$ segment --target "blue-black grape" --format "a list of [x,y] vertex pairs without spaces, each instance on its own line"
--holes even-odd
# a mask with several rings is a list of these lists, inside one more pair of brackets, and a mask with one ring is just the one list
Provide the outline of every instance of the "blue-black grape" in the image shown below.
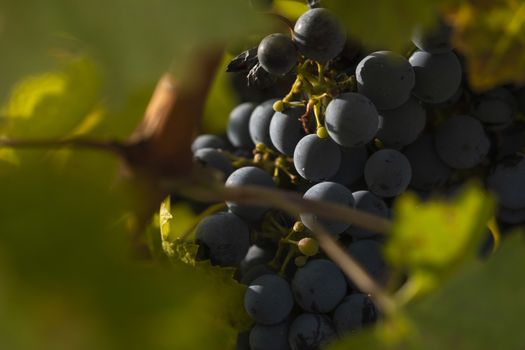
[[378,317],[378,313],[376,307],[367,295],[360,293],[354,293],[344,298],[343,302],[334,310],[333,321],[334,326],[339,336],[343,336],[350,332],[354,332],[359,330],[366,326],[374,323]]
[[227,136],[232,145],[237,148],[246,149],[252,149],[254,145],[250,136],[249,127],[249,123],[251,115],[256,106],[254,103],[246,102],[237,106],[231,111],[228,122],[227,129]]
[[416,28],[412,37],[412,41],[417,48],[424,51],[434,54],[446,53],[452,50],[451,40],[452,32],[452,27],[443,21],[439,21],[433,28],[423,29],[420,27]]
[[430,191],[445,184],[449,177],[451,172],[449,167],[441,160],[436,151],[434,145],[434,137],[430,134],[423,134],[416,141],[405,148],[404,153],[410,163],[412,171],[412,176],[410,184],[413,188],[423,191]]
[[313,182],[318,182],[326,180],[330,178],[336,174],[339,168],[341,160],[341,152],[339,147],[329,138],[320,138],[314,134],[310,134],[303,137],[297,144],[294,151],[293,158],[295,168],[301,177]]
[[487,183],[489,189],[495,192],[501,205],[506,208],[511,209],[521,209],[525,208],[525,157],[519,156],[505,159],[496,166],[492,173],[488,176]]
[[381,197],[393,197],[400,194],[406,190],[410,182],[412,173],[410,163],[404,155],[398,151],[391,149],[384,149],[376,152],[367,160],[364,171],[364,175],[366,183],[370,191]]
[[334,58],[343,50],[346,40],[346,36],[343,28],[332,12],[322,8],[317,8],[309,10],[299,17],[294,27],[293,39],[302,54],[307,58],[323,62],[328,61]]
[[401,106],[408,100],[415,83],[415,75],[413,69],[405,57],[390,51],[379,51],[366,56],[358,65],[356,69],[356,77],[358,88],[358,92],[368,97],[378,109],[393,109]]
[[196,137],[191,145],[191,149],[194,153],[198,150],[203,148],[224,149],[226,148],[226,144],[224,140],[218,136],[210,134],[203,134]]
[[376,241],[368,239],[361,240],[358,240],[350,244],[347,248],[348,253],[369,273],[371,277],[381,284],[385,284],[387,280],[388,274],[387,266],[381,252],[381,245]]
[[292,40],[286,35],[279,33],[275,33],[267,36],[260,42],[257,52],[257,56],[260,64],[264,70],[271,74],[278,75],[283,75],[287,73],[297,64],[298,58],[298,54],[295,46]]
[[272,118],[274,114],[273,105],[278,99],[271,99],[264,102],[259,105],[254,109],[250,118],[249,125],[249,132],[252,140],[255,145],[261,143],[273,149],[273,145],[270,136],[270,125]]
[[[355,200],[355,208],[381,217],[386,218],[389,216],[390,212],[388,207],[384,201],[369,191],[357,191],[352,193]],[[351,225],[347,232],[353,237],[357,239],[369,238],[375,236],[377,233],[360,227],[356,225]]]
[[289,156],[293,156],[295,148],[297,144],[305,134],[303,128],[299,119],[305,112],[304,108],[289,108],[281,112],[275,112],[270,122],[269,133],[271,141],[276,149],[283,154]]
[[249,340],[250,331],[244,331],[238,333],[237,338],[235,350],[251,350],[251,348]]
[[286,321],[280,324],[267,326],[256,324],[251,330],[249,339],[251,350],[289,350],[290,348],[288,341],[288,333],[289,325]]
[[459,88],[462,77],[462,70],[461,65],[456,55],[452,52],[437,54],[433,54],[423,51],[417,51],[408,59],[413,68],[415,73],[415,86],[413,90],[413,94],[422,101],[432,104],[436,104],[444,102],[453,96]]
[[508,224],[524,224],[525,222],[525,207],[518,209],[511,209],[500,206],[498,210],[497,217],[500,221],[505,223]]
[[271,269],[265,264],[260,264],[252,267],[243,273],[240,282],[245,285],[250,285],[253,281],[261,276],[269,274],[275,274],[275,271]]
[[248,226],[238,217],[231,213],[219,213],[207,217],[200,222],[196,228],[196,243],[199,244],[199,258],[209,258],[212,264],[223,266],[238,266],[248,250],[250,238],[250,232]]
[[501,132],[501,138],[498,140],[499,142],[497,149],[498,153],[497,154],[498,159],[502,159],[514,155],[519,152],[523,152],[525,149],[525,123],[513,123],[512,125]]
[[501,130],[511,125],[513,121],[513,113],[512,106],[502,99],[490,98],[486,96],[481,96],[475,103],[473,107],[472,114],[486,126],[489,130]]
[[340,148],[341,152],[341,163],[338,172],[329,180],[346,186],[350,186],[360,178],[362,177],[366,161],[368,158],[368,153],[365,146],[355,147],[351,148],[343,147]]
[[325,114],[325,125],[329,135],[335,142],[344,147],[354,147],[361,146],[372,140],[378,130],[379,122],[379,116],[376,108],[369,98],[363,95],[355,93],[344,93],[335,98],[328,104]]
[[259,243],[251,245],[248,250],[245,256],[240,263],[240,267],[241,273],[245,273],[254,266],[266,263],[270,261],[274,257],[275,253],[275,247],[268,244],[267,245]]
[[332,341],[337,336],[331,320],[325,315],[309,313],[303,313],[293,320],[290,326],[288,340],[292,350],[318,350],[322,349]]
[[[250,185],[251,186],[258,186],[270,188],[276,187],[270,174],[259,168],[251,166],[246,166],[236,170],[230,175],[226,181],[225,186],[229,187],[244,186]],[[244,219],[251,221],[259,220],[268,208],[263,206],[259,206],[241,205],[234,202],[225,202],[230,210],[230,211]]]
[[291,284],[294,297],[303,310],[318,313],[327,313],[334,309],[341,301],[347,293],[347,285],[346,280],[342,272],[334,263],[329,260],[323,259],[310,260],[305,266],[298,269],[294,276]]
[[[345,206],[352,207],[354,206],[354,199],[350,190],[349,190],[343,185],[333,182],[322,182],[313,186],[305,192],[303,199],[320,200],[331,202]],[[308,213],[304,213],[300,215],[302,223],[311,230],[315,224],[320,224],[330,233],[336,235],[341,233],[348,228],[349,224],[341,222],[323,219],[320,218],[316,215]]]
[[381,140],[386,148],[390,148],[399,149],[415,141],[424,128],[426,123],[426,112],[415,98],[409,98],[409,100],[401,106],[395,109],[385,110],[379,110],[380,119],[379,128],[376,137]]
[[266,274],[256,279],[250,284],[245,293],[244,300],[244,307],[249,316],[258,323],[264,325],[274,325],[284,321],[292,309],[294,303],[292,293],[289,284],[285,279],[273,274]]
[[459,115],[450,118],[440,125],[435,134],[435,146],[437,153],[444,162],[449,166],[456,169],[469,169],[479,164],[485,157],[488,153],[490,148],[490,142],[480,122],[476,119],[470,116],[464,115]]
[[194,160],[204,167],[210,167],[220,171],[227,177],[233,172],[233,168],[231,163],[229,159],[220,151],[216,149],[212,148],[202,148],[194,151]]

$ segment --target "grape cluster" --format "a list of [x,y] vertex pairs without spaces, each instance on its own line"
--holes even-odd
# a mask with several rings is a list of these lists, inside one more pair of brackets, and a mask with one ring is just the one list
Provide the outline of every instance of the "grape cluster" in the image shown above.
[[[412,39],[414,47],[408,57],[389,51],[370,52],[346,38],[345,31],[334,14],[323,8],[311,8],[297,20],[291,35],[280,33],[271,34],[262,39],[257,49],[242,55],[244,62],[252,62],[251,74],[263,73],[275,77],[292,76],[295,80],[285,96],[276,95],[262,101],[241,103],[230,112],[226,138],[212,135],[199,135],[191,145],[196,163],[222,174],[226,186],[234,187],[247,185],[295,190],[308,199],[321,200],[355,208],[385,218],[390,218],[393,199],[409,189],[425,199],[432,194],[452,195],[463,182],[476,178],[496,194],[499,204],[497,218],[500,225],[507,227],[525,222],[525,126],[525,88],[502,86],[480,93],[473,92],[464,78],[465,63],[450,43],[452,28],[442,21],[430,31],[417,30]],[[247,286],[244,301],[245,310],[255,323],[250,332],[239,335],[238,349],[320,349],[337,337],[356,331],[374,322],[379,315],[369,295],[364,294],[320,249],[312,229],[320,225],[341,244],[379,284],[387,284],[389,269],[382,256],[383,237],[370,230],[306,213],[294,218],[273,208],[227,202],[224,210],[204,218],[196,228],[195,238],[199,246],[198,258],[210,260],[215,265],[236,267],[238,280]]]

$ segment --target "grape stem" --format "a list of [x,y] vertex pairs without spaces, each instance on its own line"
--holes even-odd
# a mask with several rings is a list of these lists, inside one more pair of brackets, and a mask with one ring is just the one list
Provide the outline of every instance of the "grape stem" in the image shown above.
[[191,198],[202,201],[230,201],[250,205],[267,206],[283,210],[295,216],[299,216],[302,213],[312,213],[326,219],[335,220],[355,225],[377,233],[386,234],[390,231],[391,225],[391,221],[387,219],[353,208],[323,201],[304,199],[300,194],[290,191],[264,188],[256,186],[250,186],[228,187],[222,186],[212,187],[201,184],[191,184],[185,181],[180,182],[175,182],[163,183],[171,190],[176,191]]
[[338,265],[348,278],[350,278],[362,292],[369,294],[371,298],[380,310],[386,315],[390,315],[397,312],[397,302],[387,293],[385,289],[374,280],[344,248],[339,245],[333,236],[328,233],[322,226],[314,222],[312,225],[311,230],[317,238],[320,246],[333,262]]
[[0,147],[10,147],[19,149],[28,148],[32,148],[36,149],[41,148],[58,149],[62,148],[93,149],[107,151],[121,156],[125,154],[126,150],[129,146],[125,143],[114,141],[96,140],[80,138],[70,138],[61,140],[51,139],[0,139]]

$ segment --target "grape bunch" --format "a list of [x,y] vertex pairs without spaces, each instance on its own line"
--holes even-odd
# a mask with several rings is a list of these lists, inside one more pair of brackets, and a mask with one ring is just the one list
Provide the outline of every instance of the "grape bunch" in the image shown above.
[[[307,199],[322,200],[354,208],[385,218],[392,217],[391,206],[396,197],[408,190],[415,192],[423,199],[435,194],[452,196],[464,182],[476,179],[497,195],[499,202],[497,220],[504,229],[525,223],[525,87],[500,86],[488,91],[474,93],[465,77],[465,61],[451,46],[452,28],[443,21],[429,31],[415,30],[407,57],[391,51],[370,51],[346,36],[344,28],[333,13],[323,8],[311,8],[296,21],[291,33],[273,33],[263,38],[258,47],[235,58],[230,68],[248,62],[249,77],[266,76],[275,87],[274,94],[262,100],[245,100],[231,111],[225,137],[205,134],[195,138],[192,148],[196,164],[220,174],[226,187],[253,186],[294,190]],[[341,244],[379,284],[386,285],[389,279],[389,268],[382,256],[383,237],[377,232],[307,213],[294,218],[274,208],[226,202],[224,209],[203,219],[195,228],[195,241],[199,246],[197,259],[209,259],[213,265],[237,268],[237,280],[247,286],[244,301],[245,311],[255,323],[250,331],[239,335],[238,349],[264,350],[269,349],[320,349],[338,337],[355,332],[375,322],[380,315],[370,298],[328,258],[320,248],[313,231],[319,225]],[[288,93],[283,96],[279,85],[283,77],[292,77]]]

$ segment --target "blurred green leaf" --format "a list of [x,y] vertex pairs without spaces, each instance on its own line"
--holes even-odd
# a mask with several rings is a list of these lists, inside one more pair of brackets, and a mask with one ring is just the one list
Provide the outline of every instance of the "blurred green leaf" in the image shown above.
[[88,51],[101,64],[107,85],[105,95],[122,97],[136,89],[155,82],[170,66],[178,76],[200,67],[192,67],[192,60],[187,56],[199,47],[215,45],[244,36],[259,29],[264,19],[251,10],[247,0],[231,0],[226,3],[213,0],[174,1],[160,0],[149,1],[135,0],[104,2],[76,0],[51,0],[44,3],[33,0],[21,2],[5,1],[0,4],[0,46],[9,51],[9,55],[0,56],[0,75],[2,79],[0,86],[0,97],[4,95],[7,89],[20,76],[52,67],[53,62],[49,57]]
[[455,46],[465,55],[468,65],[468,77],[471,84],[476,90],[486,90],[496,85],[514,82],[524,84],[525,80],[525,7],[524,1],[508,0],[487,1],[477,0],[469,0],[456,3],[449,10],[449,15],[452,19],[455,26],[454,41]]
[[12,138],[61,138],[69,135],[79,135],[91,128],[100,120],[99,112],[94,110],[100,99],[100,92],[101,78],[98,69],[93,61],[85,57],[65,60],[62,70],[25,77],[15,85],[6,104],[0,109],[0,117],[4,120],[3,127],[8,136]]
[[525,275],[519,272],[519,267],[525,266],[525,241],[522,232],[515,234],[504,242],[500,250],[487,262],[471,261],[467,265],[436,292],[407,307],[407,314],[378,324],[378,326],[356,334],[350,334],[345,339],[331,347],[330,350],[357,349],[407,350],[412,349],[436,350],[445,348],[467,350],[487,350],[498,349],[519,350],[525,348],[525,337],[522,331],[522,317],[525,312]]
[[487,223],[493,214],[495,202],[493,198],[473,184],[466,186],[453,200],[435,199],[424,202],[418,199],[416,195],[411,193],[404,194],[397,199],[393,210],[395,214],[392,231],[388,238],[385,253],[391,265],[399,269],[411,272],[424,270],[435,271],[448,271],[453,266],[464,259],[476,253],[483,235],[487,229]]
[[366,0],[360,0],[349,2],[345,0],[324,0],[322,5],[332,10],[340,17],[346,26],[350,36],[360,41],[368,47],[373,49],[402,51],[409,44],[413,29],[417,25],[427,25],[435,21],[438,8],[442,1],[436,0],[401,0],[397,1],[385,0],[376,1],[372,3]]

